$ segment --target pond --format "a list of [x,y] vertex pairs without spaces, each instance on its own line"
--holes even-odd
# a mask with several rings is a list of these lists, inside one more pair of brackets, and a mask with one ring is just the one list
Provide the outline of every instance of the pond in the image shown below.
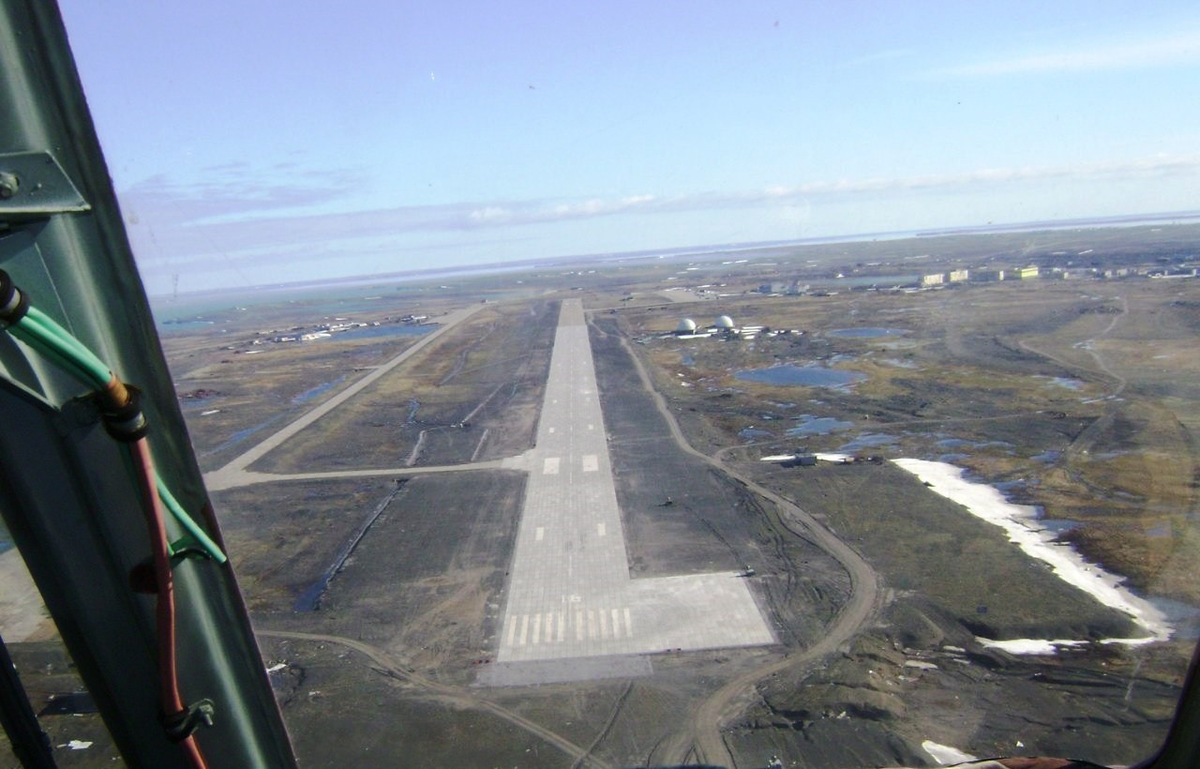
[[432,331],[437,328],[437,324],[414,325],[402,324],[383,324],[385,325],[361,327],[336,333],[333,338],[340,340],[347,340],[377,338],[400,335],[422,335]]
[[797,426],[787,430],[786,434],[790,436],[805,436],[826,435],[836,431],[848,430],[853,426],[853,422],[839,420],[829,417],[816,417],[812,415],[806,414],[800,416],[800,422]]
[[866,375],[856,371],[832,369],[817,365],[800,366],[787,364],[761,369],[744,370],[736,372],[735,377],[739,379],[774,385],[787,386],[793,385],[804,386],[815,386],[833,388],[843,387],[867,379]]
[[848,328],[828,330],[824,332],[825,336],[836,337],[861,338],[870,338],[892,336],[900,336],[910,332],[906,329],[889,328],[875,327],[865,327],[861,328]]

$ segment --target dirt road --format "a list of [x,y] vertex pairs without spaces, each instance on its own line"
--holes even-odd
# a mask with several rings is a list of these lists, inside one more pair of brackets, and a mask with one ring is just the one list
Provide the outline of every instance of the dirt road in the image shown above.
[[880,607],[882,598],[877,573],[860,555],[797,505],[763,487],[718,459],[699,452],[687,440],[661,394],[654,387],[645,367],[623,336],[620,342],[633,361],[643,385],[652,396],[679,448],[735,479],[751,491],[769,500],[776,506],[778,517],[773,523],[815,544],[839,562],[851,578],[851,594],[837,617],[819,642],[806,649],[755,669],[729,682],[701,703],[693,712],[685,728],[657,748],[653,757],[656,763],[668,765],[684,764],[692,757],[699,763],[732,766],[734,762],[721,734],[722,724],[742,712],[753,695],[753,687],[756,682],[778,671],[812,664],[834,652],[872,621]]

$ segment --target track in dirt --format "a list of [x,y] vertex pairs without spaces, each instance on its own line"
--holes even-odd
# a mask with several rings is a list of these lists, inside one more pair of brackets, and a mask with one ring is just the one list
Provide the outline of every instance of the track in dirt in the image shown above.
[[681,450],[701,460],[739,482],[752,492],[771,501],[776,507],[776,515],[768,514],[772,525],[812,543],[836,560],[847,572],[851,581],[850,596],[820,642],[805,650],[759,667],[730,681],[702,702],[693,712],[685,728],[658,746],[652,755],[661,765],[681,765],[694,758],[698,763],[733,766],[734,760],[721,734],[721,724],[744,711],[756,682],[776,672],[812,664],[835,652],[875,618],[881,604],[881,590],[876,572],[860,555],[794,503],[766,489],[722,461],[699,452],[687,440],[662,395],[655,389],[644,365],[625,337],[621,335],[620,343],[631,359],[643,385],[651,395],[675,442]]
[[457,707],[470,708],[484,710],[536,736],[559,749],[576,761],[576,765],[581,767],[590,766],[599,769],[608,769],[609,764],[591,756],[590,751],[510,710],[460,688],[437,682],[408,670],[382,649],[353,639],[332,635],[259,629],[255,634],[262,637],[317,642],[341,645],[363,654],[388,674],[425,690],[434,697]]

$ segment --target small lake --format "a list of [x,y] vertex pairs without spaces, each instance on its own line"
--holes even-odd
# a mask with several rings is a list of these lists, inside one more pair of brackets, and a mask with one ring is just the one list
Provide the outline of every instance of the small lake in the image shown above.
[[874,327],[865,327],[863,328],[849,328],[828,330],[824,332],[824,336],[851,338],[870,338],[894,336],[900,336],[910,332],[906,329]]
[[334,333],[332,338],[336,340],[347,340],[376,338],[393,336],[422,335],[430,332],[437,328],[437,324],[416,325],[398,324],[362,327]]
[[761,369],[744,370],[736,372],[735,377],[739,379],[781,386],[813,386],[833,388],[843,387],[867,379],[866,375],[856,371],[832,369],[817,365],[801,366],[787,364]]
[[838,452],[853,452],[864,449],[889,446],[897,442],[898,439],[894,436],[881,433],[862,433],[851,441],[838,447]]
[[853,422],[839,420],[829,417],[817,417],[805,414],[800,417],[801,422],[797,426],[787,430],[786,434],[790,436],[807,436],[826,435],[836,431],[843,431],[853,427]]

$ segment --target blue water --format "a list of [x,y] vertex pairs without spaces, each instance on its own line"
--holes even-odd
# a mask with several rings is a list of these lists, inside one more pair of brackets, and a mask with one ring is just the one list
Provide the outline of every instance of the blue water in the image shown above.
[[209,320],[173,320],[158,324],[158,329],[160,333],[167,333],[191,330],[205,328],[214,325],[215,321]]
[[862,328],[848,328],[831,330],[824,332],[826,336],[837,337],[862,338],[868,338],[892,336],[897,336],[909,333],[909,331],[904,329],[873,327],[866,327]]
[[1042,518],[1037,520],[1038,525],[1044,528],[1057,536],[1060,536],[1081,526],[1078,521],[1067,519],[1056,519]]
[[422,335],[430,332],[437,328],[437,324],[417,325],[388,324],[384,325],[363,327],[335,333],[332,338],[339,340],[347,340],[376,338],[400,335]]
[[949,438],[937,441],[936,445],[943,448],[978,447],[977,443],[963,439],[955,438]]
[[1200,637],[1200,608],[1186,603],[1167,598],[1156,596],[1146,596],[1146,600],[1165,614],[1169,622],[1175,626],[1176,631],[1173,637],[1177,639],[1192,641]]
[[893,444],[898,440],[895,436],[879,433],[863,433],[851,441],[839,447],[837,451],[844,452],[851,452],[866,448],[871,448]]
[[866,375],[855,371],[831,369],[816,365],[800,366],[787,364],[763,369],[745,370],[736,372],[735,377],[739,379],[784,386],[794,385],[827,387],[832,388],[842,387],[867,379]]
[[254,426],[235,432],[224,442],[212,448],[198,453],[199,456],[204,457],[211,456],[239,444],[247,438],[278,421],[288,414],[284,412]]
[[806,414],[800,416],[801,422],[795,427],[787,430],[786,434],[792,436],[802,436],[823,435],[852,428],[854,422],[838,420],[828,417],[817,417]]
[[327,392],[340,383],[345,380],[346,376],[344,375],[334,380],[318,385],[295,396],[291,399],[291,403],[298,405],[309,401]]
[[969,449],[1002,448],[1009,449],[1013,448],[1013,444],[1005,441],[995,441],[978,442],[957,438],[947,438],[936,442],[936,446],[941,448],[956,449],[960,451]]

